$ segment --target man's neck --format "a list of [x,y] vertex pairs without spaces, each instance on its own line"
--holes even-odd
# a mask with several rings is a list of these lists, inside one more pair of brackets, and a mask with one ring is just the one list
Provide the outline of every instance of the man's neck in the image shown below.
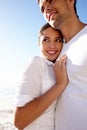
[[75,19],[74,21],[73,18],[70,20],[67,21],[69,22],[65,22],[65,23],[61,25],[60,29],[65,39],[65,43],[66,43],[71,40],[74,36],[84,28],[86,24],[85,24],[78,20],[80,19],[76,18]]

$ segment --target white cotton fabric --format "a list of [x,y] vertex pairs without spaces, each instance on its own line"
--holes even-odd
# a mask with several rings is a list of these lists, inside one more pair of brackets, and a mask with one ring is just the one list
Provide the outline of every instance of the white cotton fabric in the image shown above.
[[[32,58],[27,67],[25,70],[23,77],[20,83],[18,91],[16,97],[15,103],[17,107],[21,107],[35,98],[36,98],[43,94],[50,88],[55,84],[55,77],[53,69],[53,63],[44,58],[37,56],[36,56]],[[55,110],[56,100],[43,114],[29,125],[23,130],[54,130],[54,120]],[[36,108],[37,110],[37,105]]]
[[61,53],[61,55],[65,53],[68,55],[67,70],[68,72],[69,82],[70,80],[69,84],[60,97],[57,104],[56,113],[56,130],[87,130],[87,27],[86,25],[74,38],[73,36],[72,40],[68,42],[70,43],[64,44],[63,49]]

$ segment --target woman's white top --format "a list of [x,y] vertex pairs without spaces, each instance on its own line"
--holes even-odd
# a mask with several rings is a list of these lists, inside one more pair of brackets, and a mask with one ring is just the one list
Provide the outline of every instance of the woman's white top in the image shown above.
[[[37,56],[36,56],[31,59],[31,60],[28,64],[26,68],[21,81],[17,92],[15,103],[17,107],[22,107],[29,102],[45,93],[46,91],[52,87],[55,83],[55,77],[53,69],[53,63],[44,58]],[[54,130],[54,122],[55,110],[56,100],[43,114],[29,125],[23,130]],[[37,105],[36,108],[37,110]]]

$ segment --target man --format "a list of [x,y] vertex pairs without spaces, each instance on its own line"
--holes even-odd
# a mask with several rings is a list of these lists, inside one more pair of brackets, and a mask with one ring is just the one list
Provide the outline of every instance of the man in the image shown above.
[[56,108],[56,112],[55,129],[58,130],[87,130],[87,24],[81,22],[78,18],[78,16],[76,10],[76,0],[38,0],[39,5],[42,12],[45,18],[49,24],[53,27],[57,29],[60,29],[65,39],[65,43],[63,47],[62,51],[60,55],[63,55],[65,52],[68,56],[67,69],[69,80],[69,84],[65,91],[63,93],[59,100],[58,98],[58,103]]

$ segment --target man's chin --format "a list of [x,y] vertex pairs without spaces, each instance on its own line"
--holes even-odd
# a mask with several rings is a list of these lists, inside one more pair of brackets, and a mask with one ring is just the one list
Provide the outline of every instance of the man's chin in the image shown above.
[[49,21],[49,24],[54,28],[56,28],[55,23],[54,21]]
[[50,20],[49,23],[54,29],[59,29],[59,27],[58,22],[54,21],[55,20]]

